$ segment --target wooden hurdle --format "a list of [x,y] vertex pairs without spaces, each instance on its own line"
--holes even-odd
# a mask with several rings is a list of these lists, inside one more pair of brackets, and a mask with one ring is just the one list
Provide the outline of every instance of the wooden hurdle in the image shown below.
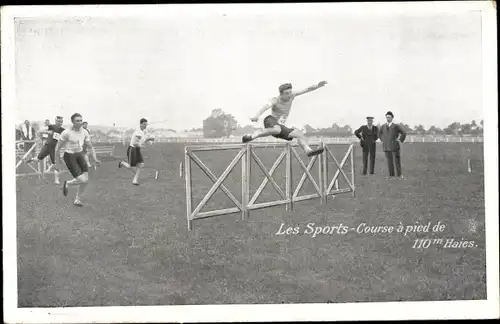
[[[38,154],[40,150],[44,143],[37,141],[16,141],[16,146],[22,143],[35,143],[28,152],[24,153],[24,150],[16,147],[16,157],[20,159],[16,164],[16,170],[23,164],[28,166],[33,172],[23,173],[16,173],[16,177],[20,177],[36,175],[40,179],[44,179],[45,175],[54,173],[54,165],[50,162],[50,157],[48,156],[40,163],[36,163],[36,167],[31,164],[23,163],[26,157],[31,154]],[[61,157],[64,152],[65,151],[61,150]],[[67,172],[65,170],[60,172],[61,173]]]
[[[16,163],[15,167],[16,171],[16,177],[29,176],[36,175],[41,179],[43,175],[43,170],[41,169],[45,166],[40,166],[38,163],[36,167],[32,165],[24,162],[27,156],[35,154],[33,153],[38,153],[36,149],[37,149],[38,145],[37,141],[30,140],[32,141],[16,141],[16,158],[20,158]],[[23,163],[29,167],[33,171],[26,173],[17,173],[18,169]],[[26,143],[33,143],[30,149],[25,153],[23,148],[18,148],[19,144],[24,144]]]
[[[30,176],[35,175],[39,177],[39,179],[43,179],[46,174],[53,174],[55,165],[50,162],[50,157],[47,156],[41,163],[37,163],[36,167],[30,164],[24,163],[26,157],[33,153],[38,154],[40,149],[43,145],[43,140],[40,146],[40,141],[16,141],[16,156],[19,160],[16,164],[16,171],[23,163],[29,167],[33,172],[23,173],[16,173],[16,177]],[[113,157],[114,153],[115,145],[109,145],[95,146],[94,144],[94,148],[96,155]],[[28,152],[24,153],[24,149],[17,148],[17,146],[22,143],[35,143]],[[65,150],[61,149],[60,154],[62,159]],[[61,170],[60,174],[67,172],[67,170]],[[156,174],[155,178],[158,178],[158,174]]]
[[[326,203],[328,197],[350,192],[355,196],[354,149],[354,145],[350,144],[348,149],[340,163],[336,159],[328,145],[321,142],[311,146],[321,146],[326,149],[323,154],[310,158],[306,166],[296,149],[297,144],[285,143],[256,143],[245,144],[229,144],[202,146],[185,146],[185,154],[184,165],[180,164],[180,171],[184,172],[186,196],[186,211],[188,230],[192,230],[194,220],[235,213],[241,213],[242,219],[248,219],[250,211],[275,206],[285,205],[287,211],[292,211],[294,203],[319,198],[322,204]],[[236,155],[218,179],[209,168],[201,161],[195,152],[208,151],[220,151],[223,150],[239,150]],[[192,184],[192,161],[206,174],[213,184],[202,200],[193,210]],[[240,160],[241,162],[241,177],[242,193],[239,201],[222,183]],[[223,191],[228,198],[234,203],[235,207],[205,212],[200,211],[219,188]],[[253,148],[282,148],[282,151],[269,170],[265,166],[255,152]],[[252,198],[250,194],[251,164],[252,160],[256,162],[257,166],[265,176]],[[267,183],[271,183],[280,196],[279,200],[261,203],[256,203]],[[284,159],[286,164],[286,182],[285,192],[281,189],[273,177],[274,173]],[[301,169],[302,175],[294,192],[292,184],[292,162],[294,156]],[[299,192],[308,178],[310,180],[316,192],[312,194],[299,196]],[[329,157],[333,160],[337,169],[332,179],[328,178],[328,169]],[[338,182],[339,176],[343,176],[350,188],[338,189]],[[351,178],[342,170],[350,156]],[[318,172],[318,181],[310,174],[316,162]]]

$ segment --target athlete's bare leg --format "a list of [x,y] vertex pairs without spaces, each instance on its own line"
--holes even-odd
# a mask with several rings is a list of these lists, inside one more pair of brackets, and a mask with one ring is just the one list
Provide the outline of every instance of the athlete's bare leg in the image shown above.
[[299,130],[295,129],[289,135],[289,137],[297,139],[298,143],[308,156],[312,156],[320,154],[324,151],[324,148],[313,149],[309,146],[308,141],[304,134]]
[[139,163],[136,168],[136,171],[132,182],[134,185],[138,185],[138,181],[141,170],[144,166],[144,163]]
[[68,192],[68,187],[77,187],[77,191],[76,196],[74,202],[74,204],[78,206],[82,206],[81,197],[85,189],[88,184],[88,172],[86,172],[69,181],[65,181],[63,187],[63,192],[64,196],[67,196]]
[[90,164],[90,159],[88,154],[87,152],[84,156],[85,161],[88,167],[91,168],[92,166],[91,162]]
[[[144,163],[139,163],[135,168],[135,170],[134,177],[132,182],[134,185],[138,185],[138,180],[141,170],[144,166]],[[120,161],[119,164],[119,168],[124,167],[127,169],[131,170],[133,173],[133,169],[134,167],[131,167],[129,163],[122,161]]]
[[271,128],[266,128],[262,130],[258,130],[256,131],[251,135],[245,135],[243,138],[243,142],[247,142],[253,140],[254,140],[260,137],[265,137],[273,135],[277,135],[281,133],[281,129],[278,125],[275,126]]

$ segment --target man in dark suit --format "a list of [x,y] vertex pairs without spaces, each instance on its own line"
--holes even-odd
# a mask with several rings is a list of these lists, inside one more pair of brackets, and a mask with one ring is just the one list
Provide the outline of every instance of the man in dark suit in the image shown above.
[[401,163],[400,147],[400,143],[403,143],[406,137],[406,133],[400,125],[393,123],[393,113],[389,111],[386,114],[387,123],[381,126],[379,132],[379,137],[383,144],[383,149],[385,153],[387,159],[389,174],[390,178],[391,177],[395,176],[394,167],[394,163],[396,167],[396,173],[398,177],[402,178]]
[[370,156],[370,166],[369,170],[370,174],[374,174],[374,170],[376,151],[376,142],[378,138],[378,128],[373,125],[373,121],[374,117],[366,117],[367,121],[367,125],[362,126],[354,132],[355,136],[360,139],[360,144],[362,148],[363,156],[363,170],[362,174],[365,175],[367,174],[368,160],[368,156]]
[[[30,141],[28,142],[24,142],[24,148],[25,154],[30,150],[35,143],[33,141],[35,140],[36,134],[35,129],[33,128],[28,120],[25,120],[24,124],[21,125],[21,139],[24,141]],[[33,150],[32,152],[32,156],[34,154]]]

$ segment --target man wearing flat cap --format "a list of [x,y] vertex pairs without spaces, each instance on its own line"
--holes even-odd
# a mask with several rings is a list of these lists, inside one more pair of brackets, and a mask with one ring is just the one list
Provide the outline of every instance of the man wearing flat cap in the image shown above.
[[396,169],[396,175],[400,178],[402,178],[401,163],[400,147],[400,143],[403,143],[406,137],[406,133],[400,125],[393,123],[394,114],[389,110],[386,114],[387,123],[381,126],[379,132],[379,137],[383,144],[383,149],[385,153],[388,165],[389,177],[395,177],[394,165]]
[[374,170],[376,151],[376,142],[378,138],[378,128],[373,125],[373,121],[374,117],[369,116],[365,118],[367,119],[367,124],[363,125],[354,132],[355,136],[360,139],[360,146],[362,147],[363,157],[363,170],[362,174],[365,175],[367,174],[368,164],[368,156],[370,156],[370,165],[369,170],[370,174],[374,174]]

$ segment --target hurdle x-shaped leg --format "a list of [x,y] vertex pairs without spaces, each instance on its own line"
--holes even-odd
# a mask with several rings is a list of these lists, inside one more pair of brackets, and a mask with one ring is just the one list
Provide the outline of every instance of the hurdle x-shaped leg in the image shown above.
[[[332,189],[336,181],[340,174],[343,176],[350,188],[349,192],[350,190],[354,191],[354,185],[350,182],[348,177],[345,173],[343,169],[343,167],[352,152],[353,146],[350,146],[347,152],[339,164],[337,160],[331,151],[328,147],[325,147],[325,150],[328,155],[332,158],[337,167],[337,170],[334,175],[333,178],[329,184],[326,191],[326,195],[327,195],[331,194]],[[340,192],[344,190],[339,190]]]

